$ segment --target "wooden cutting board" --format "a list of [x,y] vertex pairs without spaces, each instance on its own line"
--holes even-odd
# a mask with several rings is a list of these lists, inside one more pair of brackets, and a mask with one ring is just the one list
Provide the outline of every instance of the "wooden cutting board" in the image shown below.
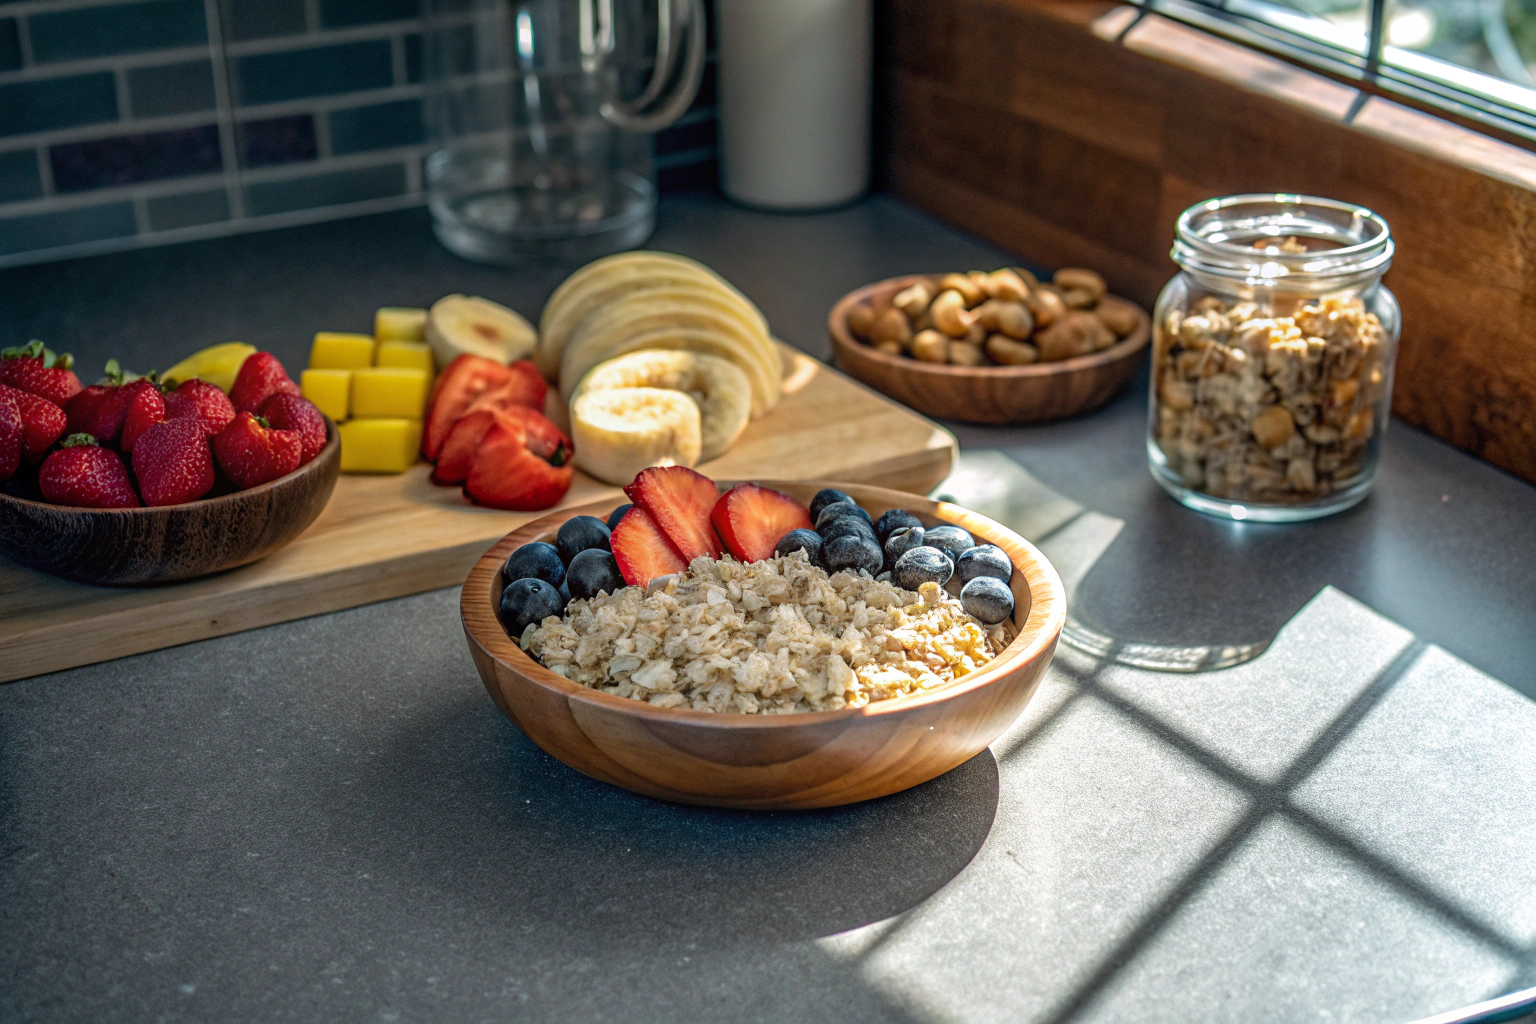
[[[100,588],[39,574],[0,557],[0,682],[8,681],[461,583],[481,553],[507,533],[545,513],[512,513],[474,507],[455,489],[432,486],[425,463],[399,476],[342,476],[326,509],[308,530],[287,547],[251,565],[211,577],[153,588]],[[786,345],[785,397],[772,413],[752,423],[727,455],[698,468],[717,479],[833,479],[926,493],[948,473],[957,450],[952,434]],[[617,491],[579,472],[561,507],[586,503]]]

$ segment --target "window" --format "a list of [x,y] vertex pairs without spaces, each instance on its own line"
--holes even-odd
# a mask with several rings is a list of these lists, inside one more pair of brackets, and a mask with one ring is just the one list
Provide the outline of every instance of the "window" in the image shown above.
[[1536,142],[1536,0],[1132,0],[1145,9],[1365,85],[1370,90],[1399,96]]

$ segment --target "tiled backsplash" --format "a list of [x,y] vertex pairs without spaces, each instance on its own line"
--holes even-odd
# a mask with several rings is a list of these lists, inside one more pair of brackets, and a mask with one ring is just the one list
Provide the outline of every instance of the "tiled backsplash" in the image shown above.
[[[422,203],[422,163],[426,150],[423,120],[421,0],[0,0],[0,267],[97,251],[280,226]],[[692,111],[655,141],[661,187],[712,183],[716,172],[713,61]]]

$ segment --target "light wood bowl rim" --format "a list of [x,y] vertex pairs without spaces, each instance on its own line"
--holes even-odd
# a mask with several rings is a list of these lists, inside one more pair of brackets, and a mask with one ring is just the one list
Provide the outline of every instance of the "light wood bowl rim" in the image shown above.
[[172,505],[98,509],[61,505],[17,497],[0,492],[0,503],[7,503],[23,509],[36,509],[56,513],[113,518],[147,517],[151,515],[169,516],[189,510],[211,510],[235,506],[285,488],[305,476],[322,471],[324,464],[333,459],[339,459],[340,439],[336,424],[326,415],[327,443],[315,457],[291,473],[248,489],[238,490],[211,498],[201,498]]
[[876,292],[892,288],[902,289],[919,281],[934,283],[943,274],[912,274],[877,281],[847,293],[834,304],[828,316],[828,329],[836,347],[855,349],[865,358],[897,370],[921,376],[949,377],[962,380],[981,377],[1007,379],[1043,378],[1091,370],[1134,357],[1147,345],[1151,337],[1151,316],[1137,303],[1119,296],[1109,295],[1133,306],[1139,323],[1132,333],[1109,348],[1090,354],[1052,362],[1041,362],[1024,366],[995,365],[968,367],[925,362],[908,356],[894,356],[856,339],[846,325],[849,307],[866,300]]
[[[1053,648],[1065,624],[1066,592],[1054,567],[1036,547],[1001,524],[956,505],[873,485],[817,480],[753,480],[764,487],[836,488],[852,494],[875,492],[896,507],[912,506],[938,519],[960,525],[987,542],[1003,547],[1030,588],[1030,613],[1004,652],[965,679],[917,695],[874,702],[862,707],[781,715],[720,714],[681,708],[661,708],[576,684],[540,665],[507,635],[493,606],[470,610],[488,592],[507,555],[518,546],[553,533],[563,521],[578,515],[595,515],[601,518],[626,501],[623,495],[552,513],[510,532],[482,555],[468,575],[461,591],[461,619],[469,639],[521,681],[551,691],[569,700],[623,713],[645,721],[711,729],[791,729],[798,726],[902,713],[943,702],[1006,679]],[[739,481],[716,481],[722,491]],[[1027,562],[1021,565],[1015,554],[1025,554]]]

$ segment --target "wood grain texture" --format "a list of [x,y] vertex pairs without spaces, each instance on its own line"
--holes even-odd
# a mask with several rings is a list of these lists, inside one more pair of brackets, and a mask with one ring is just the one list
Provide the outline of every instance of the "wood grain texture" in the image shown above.
[[[424,462],[399,476],[341,476],[331,500],[311,527],[288,545],[253,564],[202,579],[151,588],[106,589],[56,579],[0,557],[0,682],[458,584],[490,543],[543,513],[512,513],[472,506],[457,489],[431,486]],[[728,454],[700,468],[716,477],[837,478],[926,492],[948,473],[956,450],[954,438],[945,430],[787,346],[785,397],[774,411],[751,424]],[[621,493],[579,472],[561,507],[572,507]]]
[[612,498],[547,516],[508,535],[477,561],[461,593],[461,615],[473,658],[490,695],[509,720],[548,753],[584,774],[651,797],[685,803],[751,809],[792,809],[835,806],[890,795],[934,778],[973,757],[1006,729],[1028,704],[1053,656],[1065,618],[1065,595],[1055,570],[1031,544],[988,519],[958,507],[890,490],[844,482],[757,480],[806,502],[823,486],[846,490],[874,517],[895,506],[911,510],[928,524],[955,523],[1007,551],[1015,566],[1013,640],[1003,654],[972,676],[925,694],[836,711],[776,716],[720,714],[661,708],[579,686],[537,664],[506,635],[494,608],[503,585],[500,568],[507,555],[526,542],[551,539],[561,523],[575,514],[605,515],[620,502]]
[[177,505],[120,509],[72,508],[0,494],[0,552],[31,569],[83,583],[119,586],[159,584],[196,578],[254,562],[292,541],[316,519],[329,500],[339,475],[340,443],[335,424],[326,419],[328,443],[310,462],[282,478],[248,489]]
[[1019,424],[1073,416],[1097,409],[1122,389],[1140,366],[1150,335],[1150,318],[1138,308],[1139,324],[1133,333],[1104,351],[1061,361],[1022,366],[965,367],[929,363],[881,352],[855,339],[846,325],[849,308],[858,303],[886,306],[893,295],[918,280],[937,281],[937,275],[913,275],[879,282],[846,294],[829,314],[828,326],[838,368],[881,392],[929,416],[966,422],[994,424]]

